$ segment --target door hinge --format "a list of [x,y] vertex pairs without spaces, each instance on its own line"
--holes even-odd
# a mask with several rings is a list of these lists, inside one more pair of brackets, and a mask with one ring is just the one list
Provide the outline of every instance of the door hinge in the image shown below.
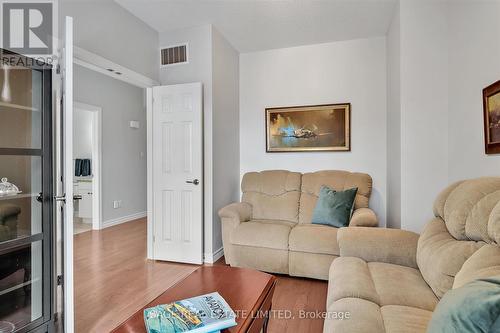
[[57,202],[61,202],[65,204],[66,202],[66,196],[65,194],[61,196],[54,196],[55,201]]
[[155,236],[153,235],[152,239],[153,237],[153,244],[155,241]]
[[56,73],[59,74],[61,73],[61,69],[59,63],[56,68]]
[[62,286],[63,284],[63,277],[62,275],[58,275],[57,278],[57,284],[58,286]]

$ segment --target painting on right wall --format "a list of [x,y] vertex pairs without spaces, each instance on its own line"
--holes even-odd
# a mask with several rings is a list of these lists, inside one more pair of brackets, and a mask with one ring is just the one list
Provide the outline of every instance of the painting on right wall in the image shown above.
[[500,80],[483,89],[483,98],[484,120],[484,128],[485,150],[486,154],[496,154],[500,153]]

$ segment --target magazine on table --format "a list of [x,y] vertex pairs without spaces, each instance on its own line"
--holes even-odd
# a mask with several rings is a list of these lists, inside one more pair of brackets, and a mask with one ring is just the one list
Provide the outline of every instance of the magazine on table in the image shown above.
[[199,333],[214,333],[219,331],[236,325],[235,314],[221,295],[217,291],[209,294],[203,295],[153,307],[144,310],[144,319],[146,327],[148,333],[176,333],[180,332]]

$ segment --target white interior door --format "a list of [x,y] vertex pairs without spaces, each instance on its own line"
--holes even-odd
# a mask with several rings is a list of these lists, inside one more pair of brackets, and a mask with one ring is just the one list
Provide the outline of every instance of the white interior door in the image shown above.
[[60,168],[58,178],[61,182],[58,186],[56,199],[61,217],[63,250],[62,258],[63,268],[62,272],[63,280],[63,314],[64,332],[69,333],[74,332],[74,308],[73,285],[73,171],[73,19],[70,17],[66,17],[62,55],[61,69],[62,79],[62,92],[63,100],[61,113],[58,119],[61,130],[58,147],[60,152]]
[[201,264],[203,259],[202,253],[203,215],[203,132],[202,105],[202,83],[194,83],[166,86],[153,87],[152,144],[153,224],[153,259],[161,260]]

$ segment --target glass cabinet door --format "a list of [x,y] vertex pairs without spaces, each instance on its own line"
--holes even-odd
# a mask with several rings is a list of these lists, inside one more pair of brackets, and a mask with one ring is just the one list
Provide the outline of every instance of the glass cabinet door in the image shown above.
[[1,60],[0,65],[0,332],[22,332],[42,327],[49,329],[53,311],[52,290],[54,283],[52,252],[53,236],[52,180],[51,89],[51,68],[33,62],[28,59],[0,49]]

